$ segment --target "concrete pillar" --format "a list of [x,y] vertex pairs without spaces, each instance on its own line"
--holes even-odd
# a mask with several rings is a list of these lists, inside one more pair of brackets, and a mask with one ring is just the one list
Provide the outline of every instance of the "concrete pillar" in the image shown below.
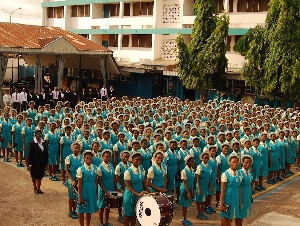
[[233,13],[237,13],[237,10],[238,0],[231,0],[229,1],[233,1]]

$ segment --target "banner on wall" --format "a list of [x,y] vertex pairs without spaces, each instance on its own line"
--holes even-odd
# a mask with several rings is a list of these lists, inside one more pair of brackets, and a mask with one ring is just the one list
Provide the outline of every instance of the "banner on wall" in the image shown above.
[[252,105],[255,104],[255,100],[256,96],[255,95],[251,95],[243,94],[241,100],[242,103],[247,103]]

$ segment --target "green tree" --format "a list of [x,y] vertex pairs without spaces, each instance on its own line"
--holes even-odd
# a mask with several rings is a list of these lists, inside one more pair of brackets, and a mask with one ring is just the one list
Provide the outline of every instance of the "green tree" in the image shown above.
[[242,76],[250,83],[258,87],[262,96],[272,99],[276,96],[279,96],[286,100],[295,100],[299,99],[300,95],[299,89],[300,85],[300,35],[300,0],[271,0],[269,6],[269,11],[265,23],[265,28],[259,27],[250,30],[239,40],[234,49],[242,54],[247,61],[242,70]]
[[225,83],[221,81],[224,77],[225,69],[227,68],[226,47],[225,40],[228,34],[229,24],[229,19],[226,13],[220,16],[216,13],[214,0],[195,0],[194,9],[196,16],[194,23],[194,27],[192,31],[191,40],[187,46],[183,37],[180,33],[177,38],[177,50],[178,52],[177,57],[178,61],[177,68],[179,77],[185,87],[189,89],[203,90],[214,89],[222,89],[222,87]]

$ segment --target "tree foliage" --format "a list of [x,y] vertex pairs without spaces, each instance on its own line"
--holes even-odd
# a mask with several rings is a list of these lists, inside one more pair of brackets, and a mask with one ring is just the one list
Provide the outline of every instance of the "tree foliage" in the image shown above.
[[262,96],[272,99],[276,96],[280,96],[284,99],[289,99],[294,100],[299,99],[300,95],[299,89],[300,85],[300,35],[300,0],[271,0],[269,6],[269,11],[265,23],[265,27],[257,27],[248,31],[238,42],[235,46],[234,49],[243,55],[247,61],[242,70],[242,76],[250,83],[258,87]]
[[195,0],[194,9],[196,16],[190,42],[187,46],[182,35],[180,33],[177,38],[177,49],[178,53],[177,55],[178,63],[177,68],[180,79],[185,87],[189,89],[203,90],[214,89],[221,89],[225,83],[222,81],[228,61],[225,55],[226,53],[226,45],[225,40],[228,34],[229,20],[228,15],[224,13],[222,16],[217,15],[216,13],[214,0]]

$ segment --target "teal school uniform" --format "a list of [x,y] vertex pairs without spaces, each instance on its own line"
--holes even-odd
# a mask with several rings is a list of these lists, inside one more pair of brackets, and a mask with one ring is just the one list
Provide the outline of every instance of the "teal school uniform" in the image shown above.
[[1,148],[5,149],[9,147],[12,143],[12,138],[11,134],[12,126],[13,125],[10,119],[7,120],[9,121],[5,121],[4,118],[2,122],[1,121],[2,132],[2,136],[4,139],[5,140],[1,142]]
[[63,141],[62,156],[63,162],[61,164],[61,169],[64,170],[65,170],[65,161],[66,157],[72,154],[71,144],[72,146],[72,144],[75,140],[75,136],[71,134],[70,137],[66,137],[68,136],[66,135],[62,137],[61,136],[61,141]]
[[[157,164],[155,164],[150,167],[148,172],[151,171],[152,171],[154,176],[152,179],[151,177],[152,181],[151,183],[155,186],[159,188],[164,188],[164,183],[165,177],[167,173],[167,167],[166,165],[162,163],[160,168]],[[154,189],[149,187],[150,191],[154,192],[155,191]]]
[[279,160],[278,162],[279,155],[279,148],[277,144],[271,140],[269,143],[269,151],[271,155],[272,160],[272,164],[270,168],[269,167],[269,171],[274,172],[275,172],[279,170]]
[[200,178],[200,184],[201,194],[198,193],[198,188],[199,190],[198,183],[196,183],[196,201],[199,202],[203,202],[205,201],[208,194],[209,188],[209,183],[211,180],[212,169],[209,163],[205,164],[203,162],[197,166],[196,174],[199,174]]
[[[72,155],[67,156],[65,160],[65,164],[69,164],[69,171],[74,181],[75,179],[76,181],[76,170],[80,167],[81,167],[83,163],[83,159],[81,155],[75,156],[74,154],[70,154]],[[76,199],[76,198],[73,191],[73,187],[72,183],[70,179],[68,179],[68,184],[67,182],[68,189],[68,193],[69,199]]]
[[[139,193],[143,191],[144,190],[143,186],[143,182],[145,179],[145,171],[141,165],[140,167],[139,165],[137,173],[136,171],[134,172],[135,168],[134,170],[135,167],[131,166],[126,170],[130,174],[131,180],[131,185],[134,190]],[[131,217],[136,216],[135,211],[135,205],[138,198],[137,196],[136,196],[132,193],[126,188],[125,189],[123,197],[123,202],[124,208],[123,206],[124,212],[124,216],[129,216]],[[124,178],[126,181],[125,174],[126,172],[124,174]]]
[[201,164],[200,155],[202,152],[202,150],[198,147],[193,146],[191,149],[192,152],[193,150],[194,156],[195,166],[199,166],[197,165]]
[[253,159],[252,168],[252,172],[253,180],[258,181],[259,179],[260,173],[261,161],[261,157],[260,150],[257,148],[256,150],[253,145],[250,149],[251,151],[251,155]]
[[[31,125],[31,127],[29,127],[26,125],[25,125],[22,130],[22,134],[25,135],[25,140],[24,140],[25,145],[25,149],[23,155],[24,157],[28,157],[28,154],[29,142],[33,140],[34,136],[35,126]],[[57,151],[58,153],[58,148],[56,149]],[[51,151],[48,148],[49,152]]]
[[[131,163],[129,162],[128,161],[127,166],[125,163],[121,162],[116,166],[115,176],[116,175],[117,175],[121,178],[120,179],[125,186],[126,184],[124,178],[124,174],[127,169],[131,166]],[[117,185],[119,189],[122,189],[122,187],[118,181],[117,184]],[[119,169],[119,173],[117,173],[117,168]]]
[[221,182],[226,182],[225,194],[224,199],[224,203],[229,205],[230,207],[228,212],[221,212],[220,215],[223,218],[231,219],[240,217],[239,216],[240,208],[240,191],[239,191],[242,180],[242,175],[240,171],[236,170],[235,173],[232,169],[228,169],[222,174],[221,178]]
[[82,144],[82,153],[87,150],[91,150],[91,147],[92,139],[89,138],[87,141],[85,138],[83,138],[80,140]]
[[35,118],[36,120],[37,110],[35,109],[30,109],[30,107],[27,111],[28,115],[29,116],[27,117],[32,119],[32,124],[35,125],[36,123]]
[[[114,167],[109,163],[102,162],[99,166],[102,176],[102,182],[107,192],[110,191],[115,191],[114,184],[114,178],[115,176],[114,171]],[[99,208],[105,208],[106,198],[105,194],[100,185],[98,185],[98,197],[97,204]]]
[[212,169],[211,178],[211,183],[212,191],[208,190],[208,195],[214,195],[216,191],[216,186],[217,170],[217,162],[215,158],[210,158],[208,164],[209,162],[209,164]]
[[49,161],[49,165],[58,165],[60,161],[59,152],[58,154],[59,147],[59,143],[60,135],[56,132],[52,133],[50,130],[45,136],[45,137],[48,142]]
[[[216,157],[217,164],[220,165],[220,175],[226,171],[229,167],[228,158],[229,156],[228,155],[226,156],[222,153]],[[220,192],[221,190],[221,183],[217,183],[216,186],[216,191]]]
[[249,217],[250,217],[252,204],[251,202],[252,192],[251,184],[253,179],[251,172],[248,170],[247,172],[243,167],[242,169],[238,171],[240,172],[242,176],[241,189],[242,203],[242,207],[239,211],[239,216],[237,217],[242,219],[244,218]]
[[263,143],[264,142],[260,142],[260,146],[259,144],[258,149],[260,150],[261,156],[261,162],[260,169],[261,167],[260,176],[267,177],[268,175],[268,146],[267,142]]
[[140,152],[142,156],[142,162],[141,164],[146,172],[147,173],[149,168],[151,167],[152,152],[151,152],[149,148],[145,148],[147,149],[145,150],[142,148],[138,150],[139,154]]
[[286,169],[286,156],[287,158],[286,154],[287,144],[285,140],[283,139],[282,141],[279,137],[276,141],[276,143],[279,149],[279,168],[282,169]]
[[[194,191],[195,174],[195,170],[186,166],[182,171],[181,174],[181,179],[183,180],[182,174],[183,176],[184,172],[186,175],[186,179],[189,190],[193,195]],[[182,181],[180,187],[180,191],[179,202],[182,207],[190,207],[192,204],[192,197],[191,199],[187,199],[185,195],[187,191],[186,190],[184,186],[184,182]]]
[[165,154],[166,163],[168,171],[167,175],[168,177],[167,190],[174,190],[176,186],[175,181],[176,175],[178,172],[178,155],[175,150],[173,153],[169,148]]
[[[77,208],[77,212],[80,213],[87,213],[92,214],[98,211],[97,201],[96,196],[96,185],[97,171],[97,167],[91,164],[90,166],[89,166],[85,164],[79,168],[82,173],[82,199],[88,203],[83,207]],[[77,169],[77,173],[78,175],[78,171]]]
[[22,122],[20,125],[17,121],[14,125],[13,123],[12,129],[15,133],[14,139],[14,143],[18,144],[17,145],[14,149],[15,152],[19,152],[23,151],[22,146],[22,129],[23,127]]
[[127,142],[124,141],[122,144],[119,140],[113,147],[113,151],[118,153],[116,153],[117,157],[117,163],[120,163],[121,161],[120,153],[125,150],[128,150],[128,146]]
[[92,164],[98,167],[102,162],[102,157],[100,152],[95,153],[94,151],[94,155],[92,160]]

